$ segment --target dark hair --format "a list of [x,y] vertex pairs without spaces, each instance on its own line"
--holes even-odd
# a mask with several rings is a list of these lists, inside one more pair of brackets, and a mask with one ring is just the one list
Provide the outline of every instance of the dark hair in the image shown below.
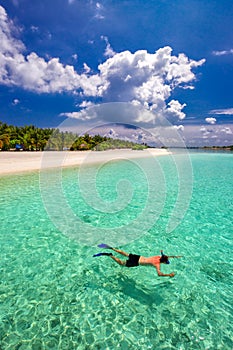
[[168,259],[168,256],[164,255],[163,254],[160,258],[160,263],[167,263]]

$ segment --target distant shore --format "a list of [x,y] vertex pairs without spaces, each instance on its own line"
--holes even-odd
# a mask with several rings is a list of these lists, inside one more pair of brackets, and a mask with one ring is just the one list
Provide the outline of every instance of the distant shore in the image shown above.
[[57,151],[43,152],[0,152],[0,176],[5,175],[33,171],[52,168],[61,167],[77,166],[84,162],[88,164],[98,163],[120,159],[131,159],[151,157],[161,156],[170,154],[170,152],[165,149],[148,148],[144,150],[137,150],[123,149],[103,151],[83,151],[61,152]]

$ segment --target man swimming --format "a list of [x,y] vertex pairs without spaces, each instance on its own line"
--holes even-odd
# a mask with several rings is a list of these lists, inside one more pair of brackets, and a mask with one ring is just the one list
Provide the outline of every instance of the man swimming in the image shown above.
[[164,254],[162,250],[161,251],[161,256],[156,256],[146,257],[134,254],[129,254],[123,251],[109,246],[105,244],[100,244],[99,247],[101,248],[105,248],[110,249],[128,258],[127,260],[122,260],[116,257],[111,253],[100,253],[93,255],[93,257],[98,256],[105,255],[110,257],[117,263],[122,266],[131,267],[140,266],[138,265],[147,266],[152,266],[156,268],[158,276],[163,276],[174,277],[176,273],[172,272],[168,274],[162,273],[160,270],[160,264],[168,264],[170,263],[169,258],[180,258],[183,256],[168,256]]

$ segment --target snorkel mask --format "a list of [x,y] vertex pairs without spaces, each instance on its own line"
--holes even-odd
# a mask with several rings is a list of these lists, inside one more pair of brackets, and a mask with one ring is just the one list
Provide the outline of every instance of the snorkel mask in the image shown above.
[[[161,257],[166,256],[161,249]],[[167,259],[166,264],[170,264],[170,261],[168,260]]]

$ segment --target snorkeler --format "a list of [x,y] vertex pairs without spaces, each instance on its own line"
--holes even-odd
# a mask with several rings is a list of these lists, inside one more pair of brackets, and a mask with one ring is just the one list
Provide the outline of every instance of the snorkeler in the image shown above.
[[145,257],[138,255],[133,254],[129,254],[121,250],[111,247],[106,244],[101,244],[97,247],[110,249],[128,258],[127,260],[122,260],[116,257],[111,253],[100,253],[93,255],[93,257],[105,255],[110,257],[117,263],[122,266],[131,267],[140,266],[138,265],[147,266],[153,266],[156,268],[158,276],[163,276],[174,277],[175,273],[174,272],[167,274],[162,273],[160,270],[160,265],[161,263],[165,264],[169,264],[170,263],[169,258],[180,258],[183,256],[168,256],[164,254],[162,250],[161,251],[161,256],[157,256]]

